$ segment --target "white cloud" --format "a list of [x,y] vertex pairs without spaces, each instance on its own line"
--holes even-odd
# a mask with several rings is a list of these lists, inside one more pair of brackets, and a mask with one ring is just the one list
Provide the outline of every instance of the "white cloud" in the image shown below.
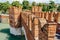
[[48,0],[28,0],[31,2],[35,1],[37,3],[42,2],[40,3],[44,2],[42,3],[48,3],[50,1]]
[[[38,3],[41,2],[39,3],[45,2],[43,3],[48,3],[50,0],[27,0],[31,3],[34,1]],[[60,0],[51,0],[53,1],[56,3],[60,3]],[[0,2],[6,2],[7,0],[0,0]],[[13,0],[8,0],[11,4]],[[18,0],[16,1],[20,1],[21,4],[23,0]],[[14,0],[15,1],[17,0]]]
[[60,3],[60,0],[55,0],[56,3]]

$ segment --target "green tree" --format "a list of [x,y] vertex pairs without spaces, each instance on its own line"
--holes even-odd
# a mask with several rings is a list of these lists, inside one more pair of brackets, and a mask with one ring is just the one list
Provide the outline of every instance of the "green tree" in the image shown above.
[[60,12],[60,5],[57,7],[57,11]]
[[0,3],[0,12],[2,9],[2,3]]
[[36,6],[38,4],[36,2],[32,2],[32,6]]
[[28,9],[29,7],[29,1],[24,1],[22,2],[23,8],[24,9]]
[[42,10],[42,11],[47,12],[48,10],[48,5],[44,4],[43,3]]
[[56,5],[55,5],[54,1],[50,1],[48,8],[49,8],[49,11],[54,11],[56,9]]
[[20,1],[13,1],[11,5],[14,6],[18,7],[22,5],[18,2]]
[[0,10],[3,11],[1,12],[5,14],[9,7],[10,3],[7,1],[8,2],[0,3]]
[[44,3],[38,3],[37,6],[41,6],[42,8],[43,4]]

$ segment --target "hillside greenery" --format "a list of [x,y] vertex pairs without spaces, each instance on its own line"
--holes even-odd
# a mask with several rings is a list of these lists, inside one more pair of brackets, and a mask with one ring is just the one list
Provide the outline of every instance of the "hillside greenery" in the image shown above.
[[37,3],[35,2],[29,3],[29,1],[24,0],[22,3],[22,4],[18,1],[14,1],[11,3],[10,4],[7,0],[7,2],[2,2],[4,3],[0,2],[0,11],[5,14],[7,13],[5,12],[7,12],[9,7],[12,6],[16,6],[17,7],[22,6],[23,11],[24,9],[31,10],[32,8],[32,6],[38,6],[42,7],[42,11],[48,12],[46,11],[52,11],[50,12],[56,11],[60,12],[60,5],[56,6],[58,5],[53,2],[55,1],[50,1],[50,3]]

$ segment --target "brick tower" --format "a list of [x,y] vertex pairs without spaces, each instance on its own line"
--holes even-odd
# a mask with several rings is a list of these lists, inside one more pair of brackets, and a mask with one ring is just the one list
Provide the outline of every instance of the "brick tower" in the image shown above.
[[9,10],[9,22],[11,27],[10,28],[10,33],[16,35],[21,35],[21,31],[20,31],[22,26],[21,25],[21,14],[22,8],[20,7],[10,7]]

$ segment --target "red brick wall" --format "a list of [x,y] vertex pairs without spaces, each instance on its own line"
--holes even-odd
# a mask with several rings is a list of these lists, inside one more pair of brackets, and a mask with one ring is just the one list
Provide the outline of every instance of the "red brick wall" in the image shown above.
[[5,14],[1,14],[0,17],[2,23],[9,23],[9,15]]

